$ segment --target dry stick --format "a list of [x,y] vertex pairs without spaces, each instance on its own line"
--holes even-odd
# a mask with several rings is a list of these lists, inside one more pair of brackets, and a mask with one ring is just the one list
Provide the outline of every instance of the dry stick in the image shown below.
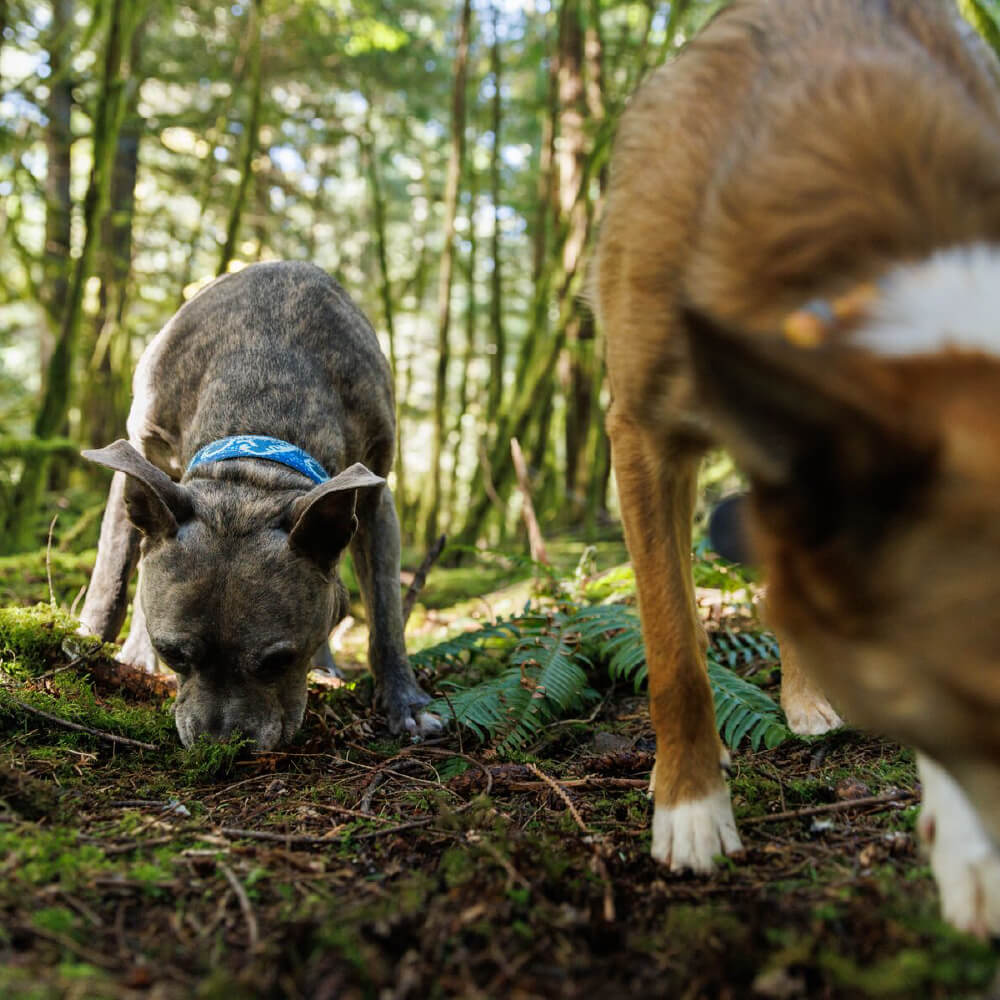
[[231,868],[222,862],[218,862],[218,866],[229,883],[235,893],[247,925],[250,948],[255,948],[259,941],[259,933],[257,921],[247,893],[236,875]]
[[21,933],[31,935],[54,943],[71,952],[90,964],[96,965],[110,971],[119,971],[122,967],[120,962],[102,955],[92,949],[81,945],[71,938],[62,934],[40,928],[32,924],[18,923],[12,928]]
[[589,844],[592,854],[594,865],[603,882],[603,916],[606,922],[614,922],[616,918],[616,913],[610,877],[605,860],[600,853],[599,848],[589,829],[572,802],[568,794],[560,784],[540,770],[534,763],[527,763],[527,768],[545,783],[550,786],[566,805],[572,816],[585,836],[591,837]]
[[527,470],[522,451],[517,438],[513,437],[510,441],[510,448],[520,491],[522,495],[522,515],[528,532],[530,552],[533,561],[549,566],[549,560],[530,494],[530,485]]
[[798,810],[790,810],[741,820],[741,825],[746,826],[780,821],[815,815],[871,806],[878,806],[907,801],[917,797],[917,793],[901,790],[881,796],[872,796],[809,807]]
[[50,608],[56,609],[56,602],[52,583],[51,562],[51,551],[54,527],[58,518],[58,513],[52,519],[49,526],[46,550],[46,567],[47,579],[50,601]]
[[447,541],[447,535],[442,534],[428,551],[413,578],[402,603],[403,619],[404,627],[410,616],[419,594],[426,582],[427,576],[431,568],[441,554]]
[[295,835],[247,829],[223,827],[218,831],[224,836],[236,839],[242,838],[289,844],[329,845],[337,842],[336,838],[328,836]]
[[155,745],[112,734],[69,721],[36,708],[15,698],[9,698],[12,703],[20,708],[64,727],[83,732],[113,743],[126,745],[142,749],[154,751],[158,749]]

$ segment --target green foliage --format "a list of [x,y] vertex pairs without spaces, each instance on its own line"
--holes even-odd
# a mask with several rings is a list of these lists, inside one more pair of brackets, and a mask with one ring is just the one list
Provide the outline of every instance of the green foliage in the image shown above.
[[[646,681],[647,669],[638,616],[633,608],[619,603],[578,608],[569,604],[543,615],[526,608],[525,613],[453,638],[414,655],[414,665],[425,667],[444,661],[453,667],[492,666],[499,672],[470,687],[445,681],[443,695],[432,703],[429,709],[470,729],[479,740],[492,739],[501,754],[509,755],[535,738],[546,724],[570,712],[576,712],[597,697],[587,683],[600,665],[614,681],[631,682],[638,691]],[[746,737],[754,748],[776,746],[790,735],[778,705],[759,688],[732,670],[759,660],[776,661],[778,644],[767,632],[726,632],[717,634],[707,656],[718,727],[727,744],[735,749]]]

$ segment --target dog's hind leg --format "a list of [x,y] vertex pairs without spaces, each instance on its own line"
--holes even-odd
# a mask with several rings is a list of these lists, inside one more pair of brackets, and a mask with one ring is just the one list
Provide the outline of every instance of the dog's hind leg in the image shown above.
[[738,852],[741,847],[721,767],[729,762],[716,731],[713,700],[705,665],[706,635],[696,613],[691,566],[691,525],[700,450],[663,436],[622,413],[615,403],[609,415],[608,424],[626,538],[635,573],[649,675],[651,717],[657,738],[652,855],[675,870],[711,871],[714,856]]
[[84,629],[106,641],[113,641],[118,635],[126,615],[128,582],[135,568],[139,552],[139,533],[127,517],[125,502],[126,475],[116,471],[113,479],[101,528],[96,562],[80,617]]

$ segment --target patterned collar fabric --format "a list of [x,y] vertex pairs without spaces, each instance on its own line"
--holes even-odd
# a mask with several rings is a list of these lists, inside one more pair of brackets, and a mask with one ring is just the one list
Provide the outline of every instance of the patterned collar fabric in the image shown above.
[[214,441],[199,450],[189,462],[187,473],[198,466],[234,458],[258,458],[282,464],[299,472],[318,484],[325,482],[330,478],[323,466],[303,450],[288,442],[271,437],[251,435],[240,435]]

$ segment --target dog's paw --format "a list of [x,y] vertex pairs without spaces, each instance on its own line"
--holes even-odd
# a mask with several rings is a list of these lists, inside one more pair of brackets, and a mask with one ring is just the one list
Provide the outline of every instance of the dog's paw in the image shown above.
[[735,824],[728,789],[724,787],[700,799],[669,806],[656,805],[653,824],[652,856],[675,872],[689,870],[698,873],[710,873],[715,866],[714,858],[719,855],[729,855],[741,852],[742,846]]
[[432,713],[426,712],[417,712],[405,719],[404,727],[414,740],[432,737],[441,733],[444,729],[444,724],[440,718]]
[[844,723],[840,716],[823,695],[813,691],[804,690],[799,692],[787,694],[782,690],[781,703],[789,727],[793,733],[802,736],[814,736],[821,735],[835,729],[843,727]]
[[923,786],[923,805],[918,823],[918,831],[929,851],[932,870],[940,893],[942,913],[945,920],[956,928],[983,938],[1000,936],[1000,854],[983,828],[978,816],[961,788],[948,773],[931,759],[920,754],[918,758],[919,773]]

